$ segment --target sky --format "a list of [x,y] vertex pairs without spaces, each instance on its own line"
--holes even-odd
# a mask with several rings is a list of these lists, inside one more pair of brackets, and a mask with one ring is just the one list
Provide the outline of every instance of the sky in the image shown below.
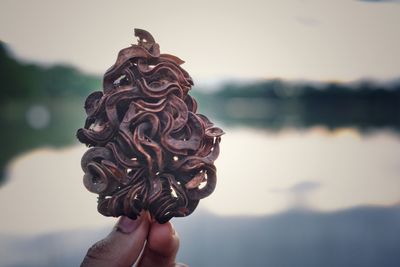
[[119,50],[135,42],[132,29],[141,28],[150,31],[161,46],[161,52],[175,54],[186,61],[184,66],[197,82],[225,79],[255,79],[272,78],[345,81],[369,78],[384,80],[400,77],[400,1],[342,0],[309,0],[187,1],[136,1],[132,0],[114,1],[72,1],[40,0],[34,1],[0,0],[0,40],[9,44],[15,54],[24,60],[49,64],[58,63],[71,64],[88,73],[101,74],[114,63]]

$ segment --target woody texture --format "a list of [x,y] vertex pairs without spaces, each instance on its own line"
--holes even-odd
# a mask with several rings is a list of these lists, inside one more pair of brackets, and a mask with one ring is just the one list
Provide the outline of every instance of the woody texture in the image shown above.
[[207,197],[214,191],[216,184],[216,169],[214,162],[219,154],[219,145],[223,131],[212,123],[206,116],[197,113],[197,102],[188,94],[193,84],[192,78],[180,65],[184,63],[180,58],[167,54],[160,54],[160,49],[151,34],[143,30],[135,29],[135,34],[138,38],[138,43],[121,50],[114,65],[107,70],[103,78],[103,90],[91,93],[87,98],[84,106],[87,116],[84,127],[77,131],[77,139],[89,147],[81,160],[81,165],[84,172],[83,183],[90,192],[98,194],[98,211],[103,215],[117,217],[123,215],[135,220],[142,210],[147,210],[159,223],[165,223],[173,217],[187,216],[193,212],[201,199]]

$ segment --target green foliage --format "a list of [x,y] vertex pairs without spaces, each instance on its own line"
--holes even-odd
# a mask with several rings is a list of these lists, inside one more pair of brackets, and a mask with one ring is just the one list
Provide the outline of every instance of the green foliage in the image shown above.
[[[290,82],[274,79],[248,83],[227,83],[216,91],[205,93],[199,88],[194,88],[190,93],[199,103],[199,112],[208,116],[213,120],[231,126],[247,126],[272,130],[278,130],[288,127],[306,128],[318,125],[333,129],[340,127],[353,127],[365,132],[377,128],[388,128],[400,132],[400,82],[389,84],[379,84],[368,80],[351,84],[333,82],[323,83]],[[14,59],[8,51],[6,46],[0,42],[0,124],[2,128],[0,135],[0,184],[6,172],[6,167],[10,159],[30,149],[42,146],[60,147],[75,142],[75,133],[78,128],[83,126],[85,116],[83,106],[86,97],[90,92],[101,89],[101,79],[97,76],[83,74],[73,67],[62,65],[44,67],[32,64],[24,64]],[[50,113],[50,121],[44,128],[36,129],[29,124],[27,116],[31,107],[37,105],[45,108]]]
[[[30,149],[42,146],[49,146],[56,147],[70,144],[75,141],[75,133],[78,128],[83,126],[85,116],[83,107],[84,99],[90,92],[101,89],[101,82],[100,77],[83,74],[73,67],[61,65],[43,67],[38,65],[21,63],[11,56],[6,46],[0,42],[0,124],[2,128],[0,135],[0,145],[2,149],[0,156],[0,184],[4,179],[7,165],[10,159]],[[48,124],[43,128],[37,129],[30,125],[27,118],[31,108],[38,105],[49,112],[50,119]]]
[[70,66],[58,65],[47,68],[31,64],[23,64],[11,57],[4,43],[0,43],[0,78],[1,84],[0,86],[1,102],[9,100],[20,100],[34,98],[72,96],[86,96],[92,91],[101,87],[101,81],[98,76],[83,74],[76,69]]
[[324,83],[306,82],[289,82],[275,79],[243,84],[227,83],[218,91],[212,94],[200,93],[199,89],[195,95],[201,100],[200,111],[216,120],[224,122],[231,126],[240,125],[277,130],[288,127],[306,128],[316,126],[323,126],[333,129],[343,127],[353,127],[365,132],[378,128],[386,128],[400,131],[400,82],[382,83],[366,80],[358,82],[348,83],[328,82]]

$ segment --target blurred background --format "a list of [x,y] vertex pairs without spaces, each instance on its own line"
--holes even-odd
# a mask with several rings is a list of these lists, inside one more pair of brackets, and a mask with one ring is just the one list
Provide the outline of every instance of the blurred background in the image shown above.
[[83,102],[88,93],[102,88],[101,79],[106,69],[114,63],[119,50],[135,42],[133,28],[143,28],[152,33],[164,53],[175,54],[188,62],[182,66],[194,77],[195,85],[191,92],[199,102],[200,112],[208,116],[227,133],[222,139],[220,156],[217,161],[218,183],[216,191],[201,203],[192,216],[172,220],[182,240],[178,260],[194,266],[400,266],[400,1],[359,0],[195,1],[37,1],[1,0],[0,8],[0,266],[78,266],[89,246],[109,232],[116,219],[101,216],[96,210],[96,197],[83,187],[80,160],[86,148],[75,139],[75,131],[84,125]]

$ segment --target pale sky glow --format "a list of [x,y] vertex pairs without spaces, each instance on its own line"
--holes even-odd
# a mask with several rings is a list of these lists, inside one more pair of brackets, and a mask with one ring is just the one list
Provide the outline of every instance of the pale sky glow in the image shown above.
[[114,62],[118,51],[133,42],[133,27],[149,30],[160,44],[162,52],[176,54],[187,62],[184,66],[197,80],[212,80],[230,77],[239,79],[277,77],[291,79],[336,80],[351,80],[366,77],[381,79],[392,79],[400,76],[400,5],[398,1],[387,1],[380,3],[352,0],[297,0],[241,1],[127,1],[33,1],[3,0],[0,5],[0,39],[10,44],[17,55],[30,61],[50,63],[61,62],[72,64],[88,72],[101,74]]

